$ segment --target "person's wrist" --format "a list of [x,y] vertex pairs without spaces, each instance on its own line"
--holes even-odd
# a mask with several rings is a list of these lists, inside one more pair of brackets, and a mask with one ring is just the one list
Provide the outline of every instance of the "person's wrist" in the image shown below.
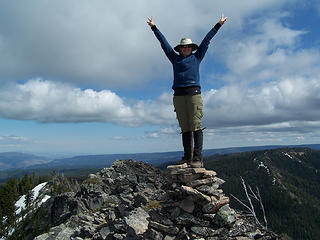
[[222,25],[220,22],[220,21],[213,27],[217,30],[219,30]]

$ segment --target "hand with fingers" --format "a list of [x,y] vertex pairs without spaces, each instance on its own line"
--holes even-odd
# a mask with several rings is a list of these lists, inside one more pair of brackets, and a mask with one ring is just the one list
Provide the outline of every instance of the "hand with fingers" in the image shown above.
[[154,18],[152,15],[150,19],[149,17],[147,23],[150,27],[156,26],[155,25],[153,20]]
[[224,16],[223,12],[219,21],[220,24],[222,25],[226,22],[228,17],[224,17]]

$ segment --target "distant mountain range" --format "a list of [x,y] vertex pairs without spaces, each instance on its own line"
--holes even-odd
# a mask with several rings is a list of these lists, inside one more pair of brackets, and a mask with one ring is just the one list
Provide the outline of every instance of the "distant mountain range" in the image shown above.
[[1,153],[0,154],[0,171],[12,169],[21,169],[31,167],[36,165],[40,165],[45,164],[51,161],[52,161],[52,159],[45,157],[28,154],[17,152],[3,152]]
[[[179,160],[182,155],[182,151],[176,151],[174,152],[144,153],[126,154],[113,154],[91,155],[87,155],[75,156],[70,158],[54,159],[47,157],[17,152],[4,152],[0,153],[0,171],[8,170],[21,169],[42,168],[65,167],[82,167],[93,166],[98,167],[96,166],[106,167],[111,165],[115,160],[122,159],[131,159],[145,162],[156,165],[168,162]],[[320,144],[313,144],[311,145],[285,146],[277,145],[262,146],[241,147],[214,149],[208,149],[203,151],[203,156],[208,156],[216,154],[222,154],[238,152],[247,152],[268,149],[274,149],[284,147],[307,147],[313,149],[320,149]]]
[[[6,152],[0,153],[0,181],[4,181],[11,177],[19,177],[26,173],[30,173],[34,172],[38,174],[47,174],[54,170],[57,170],[61,172],[84,169],[97,169],[110,166],[115,160],[122,159],[131,159],[144,162],[158,166],[167,162],[173,162],[181,159],[183,153],[179,150],[174,152],[145,153],[125,154],[114,154],[88,155],[76,156],[69,158],[53,159],[48,157],[16,152]],[[274,149],[282,147],[297,147],[297,146],[268,145],[270,146],[235,147],[234,148],[208,149],[203,151],[203,156],[210,156],[216,154],[223,154],[239,152],[247,152],[268,149]],[[307,147],[313,149],[320,149],[320,144],[312,144],[310,145],[299,145],[298,147]]]

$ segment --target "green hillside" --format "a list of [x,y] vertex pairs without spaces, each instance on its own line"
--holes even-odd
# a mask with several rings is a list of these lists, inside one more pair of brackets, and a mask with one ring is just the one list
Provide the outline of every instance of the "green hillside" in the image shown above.
[[[240,176],[245,180],[246,184],[251,186],[252,189],[259,188],[265,209],[268,222],[268,227],[276,231],[286,233],[295,239],[320,239],[320,151],[313,150],[306,148],[281,148],[283,149],[256,151],[247,153],[239,153],[209,156],[205,160],[205,167],[216,171],[218,176],[227,181],[222,187],[225,193],[230,196],[232,207],[246,210],[231,196],[231,194],[242,200],[247,200],[241,183]],[[260,219],[262,218],[260,208],[257,204],[255,208]]]

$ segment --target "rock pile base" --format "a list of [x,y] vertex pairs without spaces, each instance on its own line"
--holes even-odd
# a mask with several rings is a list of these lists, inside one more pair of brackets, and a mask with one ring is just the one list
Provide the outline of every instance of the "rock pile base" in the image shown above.
[[[117,160],[110,168],[106,168],[95,174],[91,174],[89,178],[83,183],[79,192],[72,194],[63,194],[50,199],[43,207],[48,210],[48,220],[53,226],[48,233],[38,236],[35,240],[62,239],[68,239],[81,240],[85,239],[132,240],[136,239],[165,240],[191,239],[212,240],[230,239],[237,240],[262,239],[280,239],[277,235],[271,232],[267,232],[257,226],[253,220],[235,212],[229,205],[229,198],[225,196],[219,187],[224,181],[216,176],[215,172],[200,168],[190,168],[186,164],[180,165],[168,166],[168,171],[162,171],[146,163],[129,160]],[[68,211],[68,219],[62,223],[58,221],[59,216],[64,219],[66,215],[65,211]],[[56,217],[52,220],[50,216]]]

